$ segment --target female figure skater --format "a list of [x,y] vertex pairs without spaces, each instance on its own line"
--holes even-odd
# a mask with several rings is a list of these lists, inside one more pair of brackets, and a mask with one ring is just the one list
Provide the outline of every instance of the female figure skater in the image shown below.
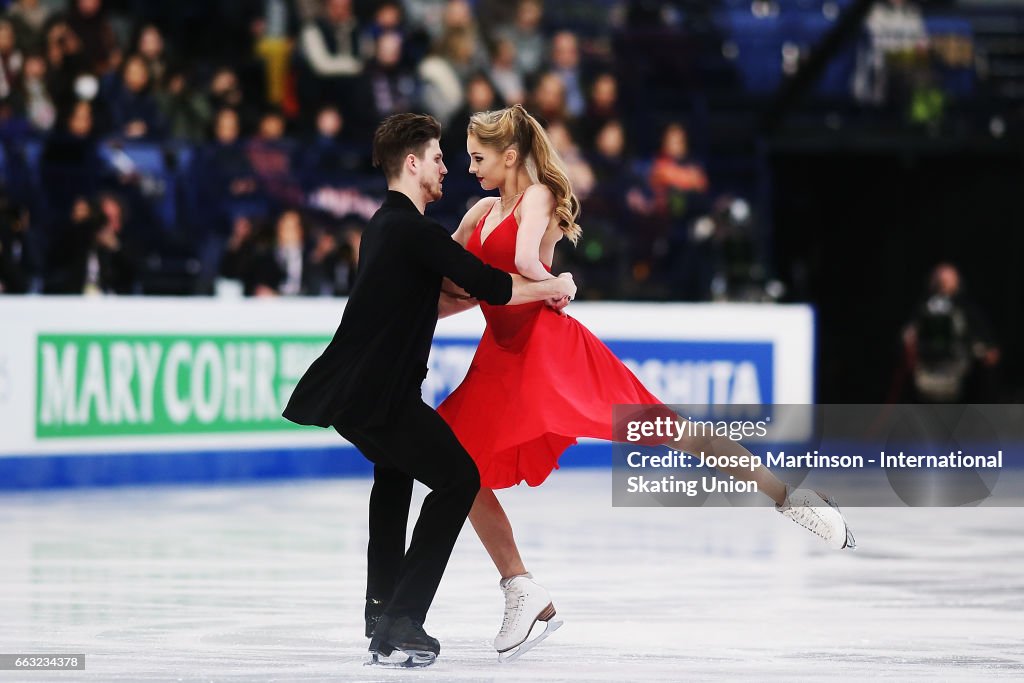
[[[526,482],[533,487],[542,483],[556,466],[560,454],[581,436],[612,440],[612,405],[618,404],[662,405],[592,332],[559,310],[568,300],[503,307],[480,302],[487,324],[465,381],[437,408],[479,467],[482,485],[468,517],[501,575],[506,604],[503,624],[493,644],[499,653],[521,654],[552,632],[554,609],[547,591],[528,573],[515,543],[511,525],[493,490]],[[499,189],[500,197],[481,199],[465,216],[452,237],[488,265],[535,280],[549,279],[555,244],[564,237],[576,243],[582,231],[576,223],[579,207],[560,159],[540,124],[519,105],[498,111],[477,113],[469,119],[467,149],[471,159],[470,169],[485,190]],[[854,546],[839,510],[812,490],[800,489],[791,492],[763,466],[757,470],[722,468],[739,479],[757,481],[758,489],[773,499],[778,509],[837,548]],[[684,452],[750,456],[747,450],[730,439],[710,440],[687,437],[664,444]],[[537,620],[550,622],[541,637],[525,642]]]

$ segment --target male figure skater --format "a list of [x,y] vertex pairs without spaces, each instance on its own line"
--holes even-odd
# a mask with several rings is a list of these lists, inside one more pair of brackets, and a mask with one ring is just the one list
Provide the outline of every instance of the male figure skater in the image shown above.
[[[431,665],[441,650],[438,641],[427,634],[422,626],[454,545],[479,489],[478,469],[445,422],[421,398],[420,392],[437,317],[468,306],[441,291],[445,276],[476,299],[497,305],[572,298],[576,289],[569,274],[536,283],[486,265],[455,242],[441,225],[423,215],[426,204],[440,198],[446,170],[439,145],[440,125],[432,116],[400,113],[385,120],[376,131],[373,143],[374,165],[382,168],[388,182],[388,195],[362,236],[359,270],[338,329],[329,346],[300,379],[283,414],[288,420],[305,425],[332,426],[374,463],[374,482],[370,497],[366,627],[372,663],[399,666]],[[433,491],[426,497],[408,551],[404,542],[414,479]]]

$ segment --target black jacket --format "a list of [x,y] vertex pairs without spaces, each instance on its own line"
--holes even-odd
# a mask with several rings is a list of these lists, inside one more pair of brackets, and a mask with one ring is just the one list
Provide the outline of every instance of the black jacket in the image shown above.
[[441,225],[420,213],[409,198],[400,192],[389,191],[383,204],[371,220],[362,237],[358,272],[338,329],[328,347],[300,379],[283,414],[297,424],[322,426],[367,426],[387,423],[396,409],[417,396],[427,371],[427,361],[437,320],[437,308],[443,275],[477,298],[498,305],[507,303],[512,295],[512,279],[507,273],[486,265],[455,242]]

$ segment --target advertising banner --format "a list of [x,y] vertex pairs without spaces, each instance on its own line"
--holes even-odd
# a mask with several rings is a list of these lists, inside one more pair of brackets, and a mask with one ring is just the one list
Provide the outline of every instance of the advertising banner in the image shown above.
[[[347,446],[333,431],[294,426],[279,416],[299,377],[327,344],[343,313],[344,300],[223,301],[203,299],[77,298],[1,298],[0,303],[0,458],[133,455],[139,458],[152,453],[201,453],[337,449]],[[720,404],[810,403],[813,399],[813,314],[806,306],[781,306],[579,303],[568,311],[600,337],[649,389],[667,403]],[[470,366],[484,322],[479,312],[474,311],[440,321],[423,388],[424,400],[435,406],[457,386]]]

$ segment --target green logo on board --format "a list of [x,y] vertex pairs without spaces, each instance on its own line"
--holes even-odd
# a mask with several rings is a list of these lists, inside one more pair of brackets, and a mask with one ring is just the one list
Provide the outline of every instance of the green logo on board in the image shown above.
[[313,336],[97,335],[46,335],[38,336],[37,349],[36,437],[41,438],[95,436],[175,434],[278,430],[298,428],[279,416],[298,379],[329,342],[329,337]]

